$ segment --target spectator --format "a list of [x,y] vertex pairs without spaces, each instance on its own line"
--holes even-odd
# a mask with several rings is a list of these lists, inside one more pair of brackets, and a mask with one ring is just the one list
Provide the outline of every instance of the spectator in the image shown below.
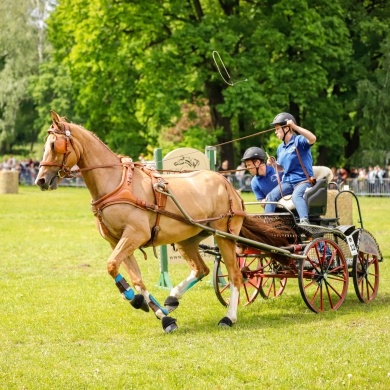
[[228,181],[231,182],[231,176],[229,170],[229,162],[228,160],[224,160],[221,165],[221,166],[218,167],[217,171],[224,176],[225,176]]
[[9,159],[8,160],[8,169],[13,171],[14,169],[15,171],[16,165],[16,161],[14,157],[12,156],[14,155],[10,155]]
[[369,186],[369,193],[374,193],[375,191],[375,190],[376,172],[374,168],[370,165],[368,169],[368,173],[367,175]]
[[245,166],[245,162],[241,162],[241,163],[236,169],[235,176],[237,180],[238,184],[238,188],[241,189],[244,185],[243,180],[246,170]]
[[386,170],[382,169],[378,164],[377,166],[375,166],[376,177],[375,186],[375,192],[378,193],[382,193],[383,191],[383,178],[385,171]]
[[337,184],[341,185],[345,183],[347,178],[348,178],[348,172],[347,170],[343,168],[339,168],[337,171],[337,181],[336,179]]
[[1,169],[4,170],[4,171],[9,169],[8,160],[6,157],[4,157],[3,162],[1,166]]

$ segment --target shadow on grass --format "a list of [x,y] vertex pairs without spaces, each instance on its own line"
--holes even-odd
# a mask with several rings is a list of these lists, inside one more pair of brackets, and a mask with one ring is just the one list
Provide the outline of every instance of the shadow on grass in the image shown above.
[[[250,305],[245,307],[241,306],[238,311],[238,320],[232,329],[258,329],[268,330],[270,329],[284,331],[286,327],[292,325],[298,326],[306,324],[313,324],[318,323],[323,327],[325,322],[334,322],[344,318],[353,317],[363,318],[366,316],[378,316],[388,309],[390,302],[390,294],[385,292],[370,303],[366,304],[360,302],[353,291],[350,291],[342,306],[337,310],[329,310],[322,313],[315,313],[308,309],[300,295],[286,295],[275,299],[265,300],[257,298],[255,302]],[[199,317],[194,316],[184,317],[178,312],[176,316],[172,314],[178,320],[179,330],[181,327],[184,332],[203,334],[202,333],[208,334],[213,327],[219,332],[218,321],[226,314],[227,308],[223,309],[222,304],[220,309],[211,311],[210,315],[199,312]],[[206,307],[205,311],[209,311]]]

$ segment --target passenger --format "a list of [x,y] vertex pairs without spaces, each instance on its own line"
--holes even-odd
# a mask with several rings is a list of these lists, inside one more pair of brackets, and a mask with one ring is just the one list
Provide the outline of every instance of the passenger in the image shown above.
[[[261,148],[257,147],[249,147],[245,152],[241,160],[241,161],[245,163],[246,168],[253,177],[251,181],[251,186],[256,198],[259,202],[263,202],[269,192],[277,186],[278,182],[275,170],[271,165],[267,165],[265,162],[266,157],[264,152]],[[261,206],[264,207],[264,204]]]
[[[292,200],[295,206],[300,219],[300,224],[309,224],[308,206],[303,197],[306,189],[311,187],[315,182],[313,175],[311,147],[316,141],[316,137],[312,132],[297,125],[295,118],[290,113],[280,113],[274,119],[271,126],[275,127],[275,134],[282,141],[277,150],[277,161],[273,158],[268,159],[267,164],[276,164],[277,169],[284,172],[281,187],[277,186],[267,196],[268,201],[277,202],[284,196],[292,194]],[[266,204],[265,208],[265,212],[275,212],[276,204]]]

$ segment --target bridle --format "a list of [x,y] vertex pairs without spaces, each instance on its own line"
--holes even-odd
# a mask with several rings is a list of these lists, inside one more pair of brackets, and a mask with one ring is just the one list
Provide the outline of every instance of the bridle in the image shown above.
[[57,172],[57,176],[61,179],[68,178],[72,178],[76,177],[78,173],[99,168],[110,168],[119,166],[123,167],[125,165],[123,163],[113,164],[106,164],[87,167],[83,168],[73,169],[73,170],[67,166],[67,161],[68,157],[71,152],[70,145],[76,155],[77,159],[76,161],[79,161],[80,157],[79,153],[75,147],[75,143],[71,133],[70,127],[68,123],[64,122],[58,123],[58,127],[53,125],[48,129],[48,135],[54,135],[56,139],[55,139],[53,147],[55,152],[59,154],[63,154],[63,159],[61,163],[46,161],[41,162],[39,166],[55,166],[60,167],[59,171]]
[[55,127],[52,125],[48,131],[48,136],[51,134],[55,136],[54,146],[54,151],[59,154],[63,154],[63,159],[61,163],[46,161],[41,162],[39,166],[54,166],[61,167],[57,174],[60,179],[67,178],[72,178],[79,170],[73,171],[66,165],[69,154],[71,153],[70,144],[77,156],[77,154],[73,139],[71,133],[69,125],[66,123],[59,123],[60,128]]

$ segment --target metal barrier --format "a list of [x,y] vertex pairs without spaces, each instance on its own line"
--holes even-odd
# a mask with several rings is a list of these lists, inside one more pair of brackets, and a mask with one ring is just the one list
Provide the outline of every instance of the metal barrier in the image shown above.
[[359,196],[371,196],[386,197],[390,197],[390,178],[378,179],[373,180],[365,179],[362,180],[358,178],[351,179],[347,179],[345,183],[340,186],[345,189],[345,186]]

